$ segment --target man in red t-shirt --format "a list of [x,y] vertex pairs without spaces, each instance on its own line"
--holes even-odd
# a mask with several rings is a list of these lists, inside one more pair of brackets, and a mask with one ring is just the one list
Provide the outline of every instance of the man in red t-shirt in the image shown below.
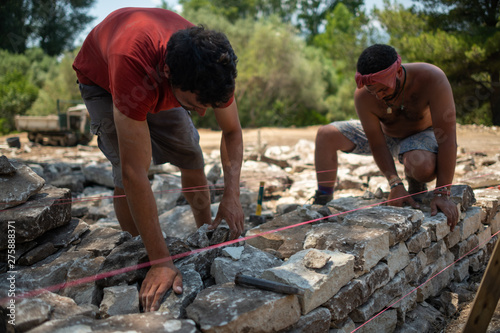
[[[80,84],[80,91],[91,116],[91,129],[98,137],[99,148],[112,163],[116,197],[113,204],[122,229],[142,238],[152,265],[141,286],[140,299],[145,312],[156,310],[163,295],[171,286],[176,293],[182,293],[182,276],[171,260],[166,262],[162,260],[170,255],[160,228],[155,201],[148,177],[148,170],[152,159],[157,164],[169,162],[180,168],[183,188],[197,188],[183,193],[191,206],[197,227],[207,224],[214,229],[224,218],[231,231],[231,240],[239,237],[244,229],[244,216],[239,199],[239,183],[243,151],[242,134],[234,94],[237,58],[229,42],[224,34],[198,27],[172,12],[157,8],[123,8],[110,14],[90,32],[73,64]],[[211,218],[210,197],[204,170],[203,156],[199,144],[199,136],[191,121],[189,111],[195,111],[202,117],[211,106],[222,132],[221,157],[224,174],[224,192],[215,220]]]

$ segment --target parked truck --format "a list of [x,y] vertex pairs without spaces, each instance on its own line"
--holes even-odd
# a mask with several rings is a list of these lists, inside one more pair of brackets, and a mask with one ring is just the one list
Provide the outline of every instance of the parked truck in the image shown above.
[[90,131],[90,117],[85,105],[81,104],[67,108],[63,113],[61,110],[61,103],[70,103],[75,104],[81,101],[69,101],[57,100],[57,115],[39,116],[15,116],[15,123],[17,131],[24,131],[28,133],[28,139],[32,142],[47,145],[72,146],[79,144],[87,145],[92,140],[93,135]]

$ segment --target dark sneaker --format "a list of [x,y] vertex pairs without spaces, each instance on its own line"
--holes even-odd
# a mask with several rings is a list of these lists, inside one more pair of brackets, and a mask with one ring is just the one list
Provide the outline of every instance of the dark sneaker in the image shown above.
[[332,200],[333,200],[333,194],[323,194],[316,190],[316,192],[313,198],[314,198],[313,204],[318,205],[325,205]]
[[420,182],[412,178],[407,176],[406,179],[408,183],[408,193],[413,194],[422,192],[427,191],[427,188],[426,183]]
[[420,182],[412,178],[407,176],[406,179],[408,183],[408,193],[411,194],[413,199],[417,202],[422,203],[427,193],[427,188],[426,183]]

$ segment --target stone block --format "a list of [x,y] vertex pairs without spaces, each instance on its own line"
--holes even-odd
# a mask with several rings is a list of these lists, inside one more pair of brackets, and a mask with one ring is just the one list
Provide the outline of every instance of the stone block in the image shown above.
[[100,316],[103,318],[107,318],[111,316],[128,314],[133,313],[139,313],[139,292],[137,286],[120,285],[105,288],[103,289],[104,296],[99,308]]
[[364,304],[357,308],[349,315],[351,319],[353,319],[355,323],[363,323],[367,321],[385,308],[391,305],[390,301],[402,295],[403,291],[406,287],[405,280],[405,276],[404,272],[400,272],[387,284],[373,293],[373,295]]
[[462,222],[459,225],[461,232],[461,239],[462,241],[466,239],[470,236],[478,231],[481,226],[481,209],[478,207],[472,207],[466,211],[466,216]]
[[429,229],[427,228],[422,227],[417,231],[405,242],[409,253],[418,253],[424,249],[425,248],[429,247],[431,243],[431,234]]
[[325,307],[320,307],[305,315],[301,316],[297,322],[290,327],[281,332],[292,333],[315,332],[328,332],[330,326],[331,318],[330,312]]
[[448,250],[443,239],[442,241],[442,239],[437,242],[433,242],[431,246],[428,248],[423,250],[426,255],[427,257],[427,265],[431,265],[444,255]]
[[375,207],[359,210],[346,214],[343,220],[345,224],[352,225],[381,229],[389,231],[389,245],[392,246],[402,241],[405,241],[409,238],[419,229],[421,224],[424,219],[424,215],[421,211],[412,209],[389,206],[379,206]]
[[303,245],[305,249],[311,248],[332,250],[338,250],[347,253],[352,253],[355,257],[355,272],[358,277],[367,272],[389,253],[389,231],[381,229],[367,228],[360,226],[348,226],[332,223],[323,223],[314,226],[307,235]]
[[484,225],[480,227],[480,229],[477,234],[478,238],[479,247],[480,249],[486,246],[486,245],[489,241],[490,240],[492,235],[491,232],[491,227],[486,225]]
[[477,250],[477,246],[479,245],[479,241],[478,236],[474,234],[475,235],[472,235],[468,238],[466,240],[462,241],[450,249],[450,251],[454,254],[455,258],[455,259],[459,259],[463,257],[464,256],[469,255],[476,252]]
[[409,283],[415,283],[420,280],[424,273],[424,269],[427,265],[427,257],[423,251],[421,251],[416,255],[412,258],[411,258],[409,263],[404,270],[406,278]]
[[[211,275],[214,277],[217,284],[223,284],[227,282],[234,282],[234,279],[237,273],[258,277],[267,269],[281,265],[283,261],[266,252],[258,249],[248,244],[246,244],[243,248],[240,258],[236,260],[231,257],[220,256],[216,258],[211,266]],[[225,248],[228,249],[236,249],[234,248]]]
[[463,281],[465,279],[469,276],[469,268],[470,264],[469,262],[469,258],[466,257],[456,263],[455,264],[453,268],[454,276],[454,281],[459,282]]
[[496,234],[499,230],[500,232],[500,211],[498,211],[494,216],[490,222],[491,229],[491,233],[494,234]]
[[447,248],[451,248],[457,244],[461,241],[461,231],[460,227],[455,227],[453,231],[452,231],[446,236],[444,238],[445,243]]
[[447,287],[453,278],[453,270],[448,267],[450,265],[454,262],[454,255],[448,251],[432,265],[427,267],[430,267],[430,271],[420,282],[419,288],[417,290],[417,302],[424,302],[427,298],[438,295],[443,288]]
[[187,308],[187,317],[195,321],[203,332],[212,333],[218,332],[222,333],[245,332],[275,332],[287,328],[299,321],[301,312],[297,295],[287,295],[256,289],[237,286],[231,283],[221,285],[214,285],[203,290],[197,295],[195,300]]
[[268,249],[272,249],[277,251],[281,254],[283,258],[287,258],[303,249],[303,245],[307,232],[311,230],[312,226],[309,224],[269,233],[265,234],[261,234],[263,233],[307,221],[298,211],[292,211],[292,212],[279,216],[269,222],[265,223],[247,231],[246,236],[262,235],[247,240],[246,243],[262,250]]
[[404,242],[401,242],[396,245],[390,248],[390,253],[386,256],[384,260],[385,260],[389,268],[389,274],[391,279],[400,271],[408,265],[410,261],[409,253],[407,248]]
[[7,248],[8,229],[9,221],[14,221],[16,243],[23,243],[33,240],[42,235],[47,231],[69,223],[71,219],[71,192],[67,189],[61,189],[50,186],[45,186],[36,194],[31,196],[30,200],[23,204],[16,207],[0,211],[0,250]]
[[[269,269],[263,272],[262,278],[298,287],[305,291],[304,295],[299,295],[299,299],[303,314],[307,314],[331,298],[345,285],[354,278],[354,256],[336,251],[309,249],[300,252],[294,255],[286,262],[282,266]],[[328,260],[322,268],[310,268],[305,265],[305,258],[309,255],[316,252],[329,256]]]
[[2,184],[2,191],[0,191],[0,211],[23,204],[32,196],[40,191],[45,184],[45,180],[36,174],[32,169],[25,165],[18,163],[11,164],[7,161],[11,166],[6,173],[0,175],[0,184]]
[[381,332],[392,332],[396,329],[397,323],[397,310],[387,310],[382,313],[368,322],[364,323],[363,325],[356,328],[356,332],[362,333]]
[[421,225],[430,232],[432,242],[436,242],[442,239],[450,233],[450,228],[447,224],[447,218],[442,212],[438,212],[435,216],[431,216],[429,212],[425,214],[425,219]]

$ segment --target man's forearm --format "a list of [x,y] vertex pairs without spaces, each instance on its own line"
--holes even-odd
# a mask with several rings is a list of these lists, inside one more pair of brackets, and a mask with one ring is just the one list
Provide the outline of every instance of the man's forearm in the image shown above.
[[437,158],[436,181],[436,187],[446,186],[452,184],[454,177],[456,163],[457,153],[457,148],[456,144],[452,141],[439,145],[438,150]]
[[241,170],[243,155],[243,144],[241,132],[237,132],[232,134],[223,134],[221,140],[221,160],[224,173],[225,192],[227,191],[233,194],[239,195],[239,185]]
[[159,223],[156,203],[147,175],[134,175],[128,176],[124,172],[123,179],[125,191],[132,216],[148,253],[149,260],[153,261],[165,258],[170,256],[167,246],[163,237],[161,228]]

